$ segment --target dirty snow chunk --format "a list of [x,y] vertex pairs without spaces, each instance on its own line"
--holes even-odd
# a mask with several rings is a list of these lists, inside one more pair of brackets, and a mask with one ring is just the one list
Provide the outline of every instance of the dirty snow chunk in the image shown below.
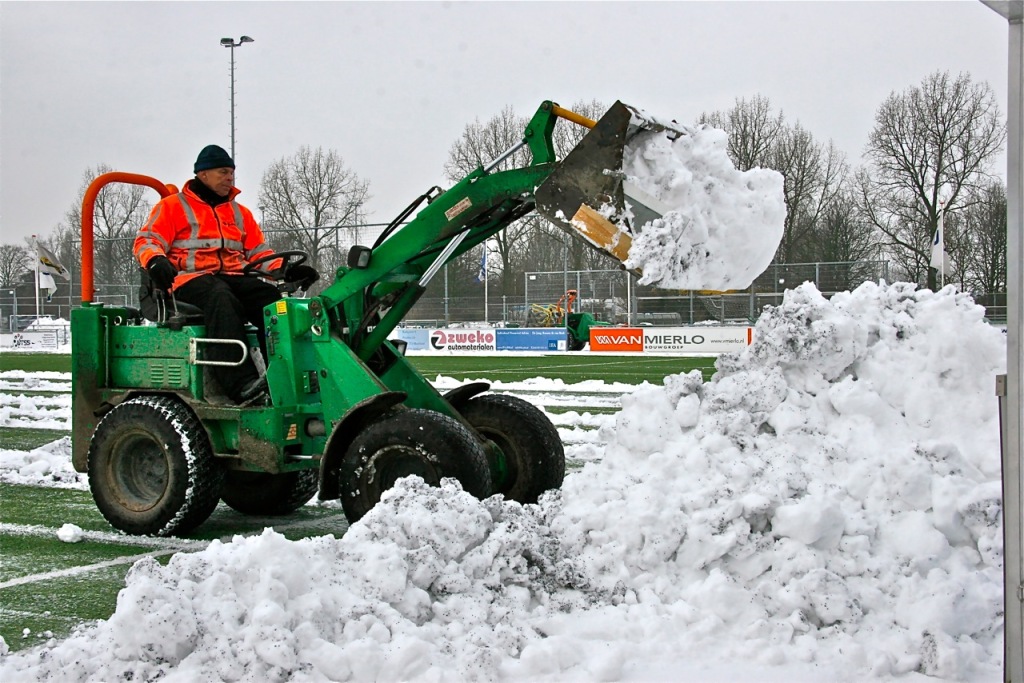
[[57,531],[57,535],[60,540],[66,543],[77,543],[83,539],[83,530],[76,525],[70,523],[66,523]]
[[622,169],[630,183],[657,200],[668,210],[660,218],[636,227],[626,266],[640,269],[643,274],[639,282],[666,288],[729,290],[746,288],[768,267],[782,238],[786,213],[783,190],[783,176],[775,170],[756,168],[746,171],[737,170],[726,153],[727,137],[725,131],[707,126],[672,126],[685,132],[673,141],[661,132],[644,131],[635,136],[625,147]]
[[838,546],[843,533],[845,520],[839,507],[826,499],[807,497],[792,503],[788,503],[777,508],[772,520],[773,532],[779,537],[789,537],[802,543],[822,549],[833,549]]

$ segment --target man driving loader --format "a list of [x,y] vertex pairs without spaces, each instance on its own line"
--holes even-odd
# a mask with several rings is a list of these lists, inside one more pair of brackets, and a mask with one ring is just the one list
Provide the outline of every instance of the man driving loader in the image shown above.
[[[278,288],[269,282],[244,272],[249,264],[274,253],[266,243],[263,232],[249,209],[234,200],[240,191],[234,187],[235,164],[229,154],[218,145],[208,145],[201,150],[194,164],[195,177],[187,182],[181,192],[163,198],[154,206],[134,241],[134,255],[157,288],[171,294],[177,300],[202,309],[207,338],[236,340],[247,346],[246,322],[254,324],[265,357],[264,307],[282,297]],[[267,384],[249,355],[240,365],[210,365],[213,376],[227,396],[239,404],[255,403],[267,395]],[[285,267],[284,279],[289,282],[300,282],[303,290],[319,279],[319,273],[310,266],[295,262]],[[211,344],[203,348],[208,361],[237,363],[242,352],[232,344]],[[253,268],[254,272],[268,274],[281,267],[281,259],[274,259]]]

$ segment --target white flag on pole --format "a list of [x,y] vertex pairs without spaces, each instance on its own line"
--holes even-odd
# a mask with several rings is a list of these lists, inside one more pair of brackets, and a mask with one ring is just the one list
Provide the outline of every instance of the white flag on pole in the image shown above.
[[33,235],[32,237],[37,253],[36,269],[37,273],[37,298],[39,290],[45,292],[47,302],[51,301],[57,287],[53,275],[60,275],[66,280],[70,280],[70,273],[60,262],[58,258]]
[[35,244],[39,261],[39,269],[40,273],[45,273],[51,276],[58,275],[62,277],[66,280],[70,280],[70,272],[62,265],[57,257],[36,238]]
[[485,246],[479,270],[476,278],[477,282],[485,282],[487,278],[486,264],[487,250]]
[[950,270],[950,259],[944,248],[944,207],[940,204],[938,223],[933,240],[930,264],[932,268],[939,270],[941,275],[944,275],[946,271]]
[[48,302],[52,301],[52,295],[56,292],[57,288],[56,284],[51,274],[42,270],[38,271],[38,282],[39,290],[44,292],[46,295],[46,301]]

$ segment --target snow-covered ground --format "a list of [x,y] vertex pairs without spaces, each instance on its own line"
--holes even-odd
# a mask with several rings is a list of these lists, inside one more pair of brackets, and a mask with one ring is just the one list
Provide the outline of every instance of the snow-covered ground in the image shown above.
[[130,570],[113,616],[60,642],[0,658],[0,680],[329,681],[339,680],[726,681],[1000,680],[1002,658],[1002,574],[999,435],[994,376],[1005,371],[1006,336],[982,320],[983,310],[949,287],[935,293],[904,284],[870,283],[826,301],[809,283],[786,293],[783,304],[763,315],[745,352],[721,357],[714,380],[702,384],[698,373],[668,377],[664,387],[644,386],[621,399],[624,407],[589,446],[599,454],[536,505],[524,506],[494,498],[479,502],[452,483],[434,489],[405,479],[343,536],[290,541],[273,531],[174,556],[167,566],[144,560]]

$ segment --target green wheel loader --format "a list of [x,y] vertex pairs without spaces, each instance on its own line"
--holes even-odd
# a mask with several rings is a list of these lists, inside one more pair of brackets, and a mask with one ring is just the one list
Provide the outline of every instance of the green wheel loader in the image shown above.
[[[372,247],[355,246],[329,286],[312,299],[286,296],[297,285],[280,281],[284,297],[266,308],[266,372],[270,398],[263,404],[240,407],[226,402],[207,369],[206,351],[213,345],[236,342],[205,337],[201,314],[143,285],[140,309],[107,305],[93,301],[93,210],[98,192],[110,182],[146,185],[164,197],[178,190],[149,176],[117,172],[100,175],[88,188],[82,204],[82,304],[72,311],[73,395],[73,466],[87,475],[97,507],[113,526],[130,534],[184,535],[203,523],[220,501],[247,515],[281,515],[295,511],[318,493],[322,500],[340,499],[348,520],[359,520],[401,476],[417,475],[436,486],[444,476],[457,478],[465,490],[480,498],[498,494],[527,504],[562,483],[565,457],[557,431],[541,410],[518,398],[488,393],[487,383],[470,383],[442,395],[404,358],[404,343],[388,338],[442,266],[534,210],[622,262],[627,252],[630,231],[619,170],[626,141],[642,130],[659,131],[629,106],[617,102],[597,123],[545,101],[528,123],[520,143],[444,192],[434,187],[400,213]],[[563,160],[556,159],[551,134],[559,119],[592,128]],[[520,168],[501,168],[514,151],[525,145],[532,154],[532,163]],[[307,257],[300,251],[277,254],[288,262]],[[244,355],[258,348],[254,330]]]

